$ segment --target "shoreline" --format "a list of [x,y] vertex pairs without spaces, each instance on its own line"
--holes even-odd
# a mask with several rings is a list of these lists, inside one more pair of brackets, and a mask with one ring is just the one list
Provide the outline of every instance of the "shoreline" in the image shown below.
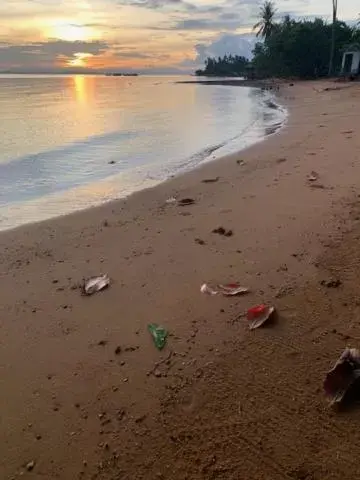
[[[1,207],[3,219],[0,225],[0,233],[35,224],[36,225],[69,215],[80,214],[90,209],[108,205],[118,201],[128,199],[133,195],[145,190],[150,190],[179,176],[198,169],[211,162],[223,160],[230,156],[239,155],[256,144],[265,141],[268,136],[279,132],[286,124],[288,113],[285,105],[276,102],[281,98],[272,91],[269,98],[262,101],[264,108],[279,111],[279,118],[273,119],[272,123],[265,127],[262,135],[256,133],[256,127],[249,125],[247,134],[239,134],[237,138],[229,139],[218,145],[208,146],[201,151],[197,152],[177,166],[168,177],[154,181],[150,178],[144,179],[134,187],[127,185],[126,190],[121,196],[114,197],[117,185],[121,185],[120,175],[128,173],[126,171],[71,189],[19,203],[15,202]],[[81,206],[87,201],[82,196],[81,192],[91,188],[109,190],[106,200],[100,200],[88,207]],[[49,202],[53,202],[54,197],[58,205],[58,212],[51,216],[46,212],[35,214],[38,209],[43,209],[43,205]],[[71,197],[80,195],[78,199],[79,207],[76,211],[71,209]],[[245,144],[241,149],[239,143],[240,139]],[[235,140],[236,146],[230,147]],[[34,219],[25,221],[29,217]]]
[[[329,411],[321,389],[323,377],[347,343],[356,348],[360,332],[357,323],[357,239],[360,232],[358,190],[360,127],[354,124],[360,92],[359,85],[342,91],[315,91],[311,82],[281,89],[280,94],[289,109],[288,120],[279,135],[273,135],[241,152],[215,161],[124,199],[71,215],[1,233],[1,382],[5,394],[0,400],[2,416],[0,477],[15,478],[33,461],[32,478],[112,480],[120,476],[134,480],[153,479],[250,478],[254,480],[297,478],[349,478],[358,471],[348,452],[357,439],[357,411],[340,417]],[[256,303],[274,303],[279,314],[276,323],[250,333],[240,313]],[[238,281],[251,289],[249,295],[233,298],[202,296],[201,283],[224,283]],[[107,272],[113,281],[109,289],[90,297],[82,297],[77,287],[84,277]],[[146,328],[151,322],[161,324],[170,332],[164,352],[157,351]],[[337,290],[325,290],[319,282],[329,275],[339,277],[344,284]],[[186,207],[165,203],[169,197],[194,198],[194,204]],[[306,179],[313,169],[320,175],[315,187]],[[227,238],[212,232],[221,226],[234,233]]]
[[212,85],[231,86],[235,86],[255,88],[261,89],[272,90],[277,91],[280,85],[281,85],[285,82],[278,83],[280,82],[270,79],[258,80],[240,79],[232,78],[211,80],[211,77],[206,77],[209,79],[207,80],[181,81],[175,82],[181,84],[193,84]]

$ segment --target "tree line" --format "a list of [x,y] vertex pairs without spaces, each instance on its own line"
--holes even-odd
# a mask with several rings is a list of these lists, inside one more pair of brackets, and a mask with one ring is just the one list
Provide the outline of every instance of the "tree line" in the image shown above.
[[[343,51],[349,44],[360,44],[360,25],[358,24],[353,27],[337,19],[337,0],[332,0],[333,6],[333,22],[329,24],[319,17],[312,20],[296,20],[287,15],[279,21],[275,21],[276,10],[275,5],[272,1],[265,1],[260,11],[259,20],[253,28],[262,41],[257,43],[253,51],[253,58],[251,62],[243,57],[226,56],[218,59],[208,58],[205,64],[205,69],[197,71],[196,75],[243,76],[253,76],[257,78],[264,78],[274,76],[281,77],[316,78],[340,72]],[[239,59],[235,63],[234,59]]]
[[205,60],[205,66],[204,70],[198,70],[194,73],[199,76],[230,76],[228,77],[237,76],[241,76],[245,75],[247,67],[249,66],[250,62],[247,58],[243,56],[234,55],[226,55],[223,57],[210,57]]

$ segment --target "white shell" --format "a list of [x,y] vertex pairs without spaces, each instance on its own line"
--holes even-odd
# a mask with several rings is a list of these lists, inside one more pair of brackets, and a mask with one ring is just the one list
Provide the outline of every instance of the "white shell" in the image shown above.
[[205,283],[200,288],[201,293],[211,295],[216,295],[218,292]]
[[110,283],[110,279],[108,275],[104,274],[96,277],[92,277],[87,280],[85,280],[83,290],[85,295],[91,295],[108,287]]
[[225,296],[234,296],[244,294],[249,292],[249,288],[238,285],[234,286],[227,285],[223,285],[219,284],[218,287],[219,288],[221,293]]

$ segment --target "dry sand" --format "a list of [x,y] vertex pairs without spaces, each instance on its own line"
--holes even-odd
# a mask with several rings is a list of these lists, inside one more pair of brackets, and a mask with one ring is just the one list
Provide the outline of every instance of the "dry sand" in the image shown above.
[[[0,431],[0,479],[61,479],[138,480],[143,479],[190,480],[205,479],[238,480],[281,479],[322,480],[358,478],[360,466],[355,447],[360,437],[360,409],[356,407],[339,414],[330,409],[321,389],[324,374],[347,344],[360,347],[359,301],[360,175],[360,85],[322,92],[323,84],[305,83],[281,88],[282,101],[288,104],[291,114],[285,129],[241,154],[224,159],[118,202],[67,217],[1,234]],[[238,317],[246,308],[261,302],[271,302],[280,312],[276,321],[267,327],[250,332],[244,318]],[[201,282],[225,282],[236,280],[252,289],[248,295],[237,298],[211,297],[199,293]],[[83,277],[106,272],[114,280],[109,290],[84,298],[76,287]],[[163,353],[156,350],[146,329],[148,322],[162,323],[171,333]],[[195,198],[195,206],[181,207],[164,203],[170,196]],[[340,288],[330,289],[320,285],[321,280],[331,277],[341,280]],[[233,237],[224,237],[211,232],[219,226],[233,230]],[[306,180],[312,169],[319,173],[317,188]],[[204,179],[218,177],[217,183],[202,183]]]

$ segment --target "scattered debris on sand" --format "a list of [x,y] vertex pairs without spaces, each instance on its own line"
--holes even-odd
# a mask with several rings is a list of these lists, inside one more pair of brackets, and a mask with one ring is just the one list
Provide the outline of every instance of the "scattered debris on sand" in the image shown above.
[[310,182],[314,182],[318,181],[320,177],[318,173],[315,171],[313,171],[308,175],[307,180]]
[[200,288],[201,293],[210,295],[214,295],[221,294],[225,296],[232,296],[241,295],[249,292],[249,288],[241,286],[239,283],[220,284],[215,288],[205,283]]
[[352,348],[346,348],[337,361],[332,369],[328,372],[324,381],[324,391],[331,401],[332,405],[343,403],[347,393],[354,389],[360,378],[360,353],[358,349]]
[[181,206],[186,206],[195,204],[195,200],[191,198],[183,198],[178,201],[178,205]]
[[110,279],[108,275],[104,274],[96,277],[92,277],[86,280],[84,280],[82,288],[82,293],[85,295],[89,296],[106,288],[110,285]]
[[250,330],[256,329],[260,327],[270,319],[273,315],[275,311],[275,307],[262,304],[261,305],[255,306],[249,309],[248,310],[246,315],[249,322],[249,326]]
[[26,464],[26,468],[28,472],[29,470],[29,472],[33,470],[35,466],[35,462],[36,461],[32,460]]
[[220,177],[218,176],[219,177],[211,178],[210,178],[202,180],[202,183],[215,183],[219,181]]
[[199,244],[200,245],[205,245],[206,243],[205,241],[199,238],[195,238],[195,243]]
[[219,227],[213,230],[212,229],[212,233],[218,234],[224,236],[229,237],[233,236],[233,231],[231,230],[226,230],[226,229],[222,227]]
[[327,280],[323,280],[319,283],[323,286],[329,288],[337,288],[341,286],[342,284],[341,280],[332,278]]
[[249,292],[249,288],[242,286],[238,283],[230,283],[228,284],[219,284],[218,286],[220,293],[221,293],[225,296],[234,296],[243,294]]
[[200,289],[201,293],[211,295],[217,295],[218,293],[219,292],[215,290],[207,284],[205,282],[201,287]]

